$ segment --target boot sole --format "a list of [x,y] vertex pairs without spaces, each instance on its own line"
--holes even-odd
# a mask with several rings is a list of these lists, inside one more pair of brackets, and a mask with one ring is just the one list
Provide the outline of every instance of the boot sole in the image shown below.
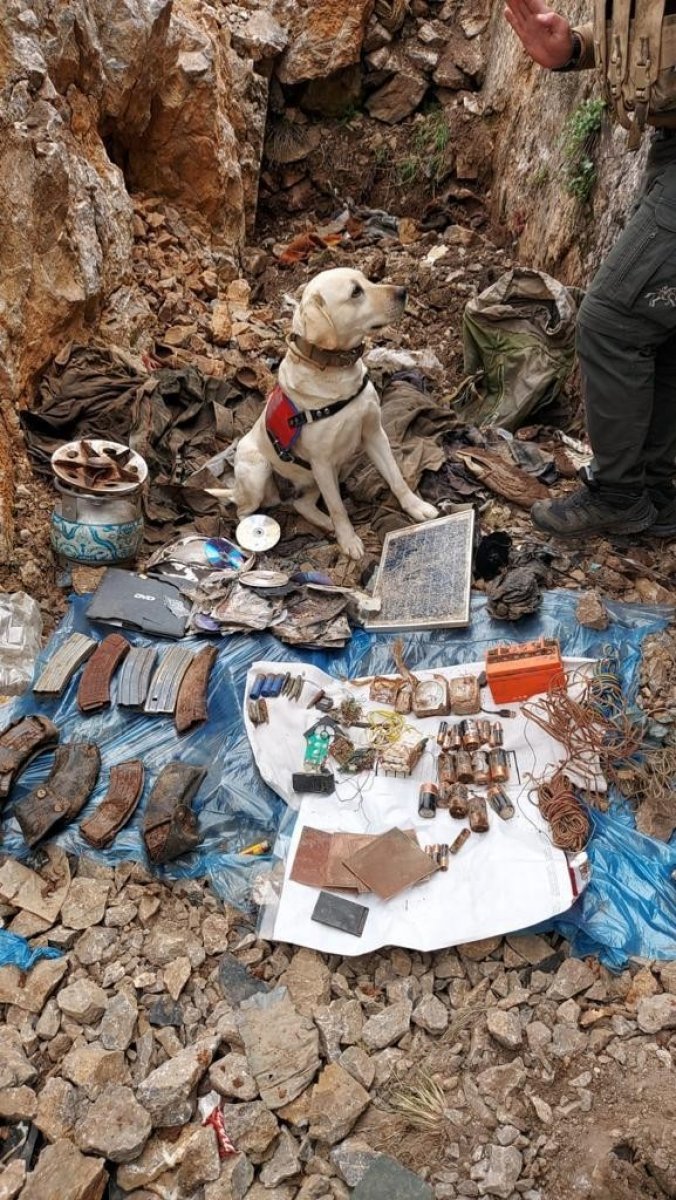
[[[611,538],[615,536],[619,537],[643,533],[649,530],[654,534],[654,529],[652,528],[653,518],[646,517],[625,522],[621,525],[615,525],[611,527],[571,531],[558,529],[553,529],[531,517],[532,522],[536,529],[552,537],[557,537],[567,540],[575,540],[599,537]],[[657,534],[654,536],[670,536],[670,534]]]
[[660,539],[672,539],[676,538],[676,525],[666,526],[660,526],[657,524],[645,531],[648,536]]

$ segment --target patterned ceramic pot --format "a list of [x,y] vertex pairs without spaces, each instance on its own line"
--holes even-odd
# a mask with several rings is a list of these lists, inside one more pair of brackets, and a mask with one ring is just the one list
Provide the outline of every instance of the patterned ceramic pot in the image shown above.
[[56,483],[59,496],[51,520],[51,543],[56,554],[65,559],[86,564],[116,564],[134,559],[141,547],[144,527],[139,494],[115,499],[71,491]]

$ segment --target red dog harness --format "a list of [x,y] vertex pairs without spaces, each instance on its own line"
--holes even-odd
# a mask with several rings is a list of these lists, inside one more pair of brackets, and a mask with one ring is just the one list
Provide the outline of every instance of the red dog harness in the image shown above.
[[304,426],[335,415],[360,395],[369,382],[369,375],[365,374],[359,389],[349,397],[318,409],[310,410],[301,410],[283,391],[280,385],[276,385],[268,397],[265,413],[265,427],[276,454],[283,462],[292,462],[310,471],[310,464],[296,454],[294,449]]

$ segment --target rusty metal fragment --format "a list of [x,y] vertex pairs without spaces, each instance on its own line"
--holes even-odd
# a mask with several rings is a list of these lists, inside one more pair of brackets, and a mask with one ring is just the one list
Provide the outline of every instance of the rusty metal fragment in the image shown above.
[[0,735],[0,800],[7,797],[16,778],[36,755],[52,747],[58,742],[59,732],[56,726],[45,717],[38,715],[30,715],[11,723]]
[[33,847],[57,824],[64,824],[73,819],[83,808],[96,784],[100,768],[100,754],[97,746],[90,743],[67,743],[57,748],[53,765],[48,778],[15,806],[14,812],[28,846]]
[[139,802],[143,789],[145,773],[143,763],[139,760],[129,760],[111,767],[107,793],[92,815],[81,823],[80,831],[85,840],[98,849],[102,849],[109,845],[117,834],[131,818]]
[[111,634],[102,641],[84,669],[78,688],[77,699],[79,710],[86,714],[98,711],[110,705],[111,701],[110,689],[113,676],[120,663],[130,650],[130,643],[120,634]]
[[200,840],[197,818],[190,805],[207,773],[206,768],[185,763],[173,762],[164,767],[151,790],[144,817],[143,835],[149,857],[154,864],[166,863],[195,848]]
[[185,732],[194,724],[205,721],[208,715],[207,698],[209,677],[218,652],[215,646],[206,646],[192,658],[180,685],[176,704],[175,721],[176,728],[179,733]]

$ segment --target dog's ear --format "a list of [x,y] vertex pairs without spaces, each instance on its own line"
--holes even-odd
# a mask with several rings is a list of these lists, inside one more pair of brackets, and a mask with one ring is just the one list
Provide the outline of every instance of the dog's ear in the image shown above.
[[326,349],[337,349],[337,334],[326,303],[320,292],[314,292],[310,297],[301,299],[294,315],[293,330],[313,345]]

